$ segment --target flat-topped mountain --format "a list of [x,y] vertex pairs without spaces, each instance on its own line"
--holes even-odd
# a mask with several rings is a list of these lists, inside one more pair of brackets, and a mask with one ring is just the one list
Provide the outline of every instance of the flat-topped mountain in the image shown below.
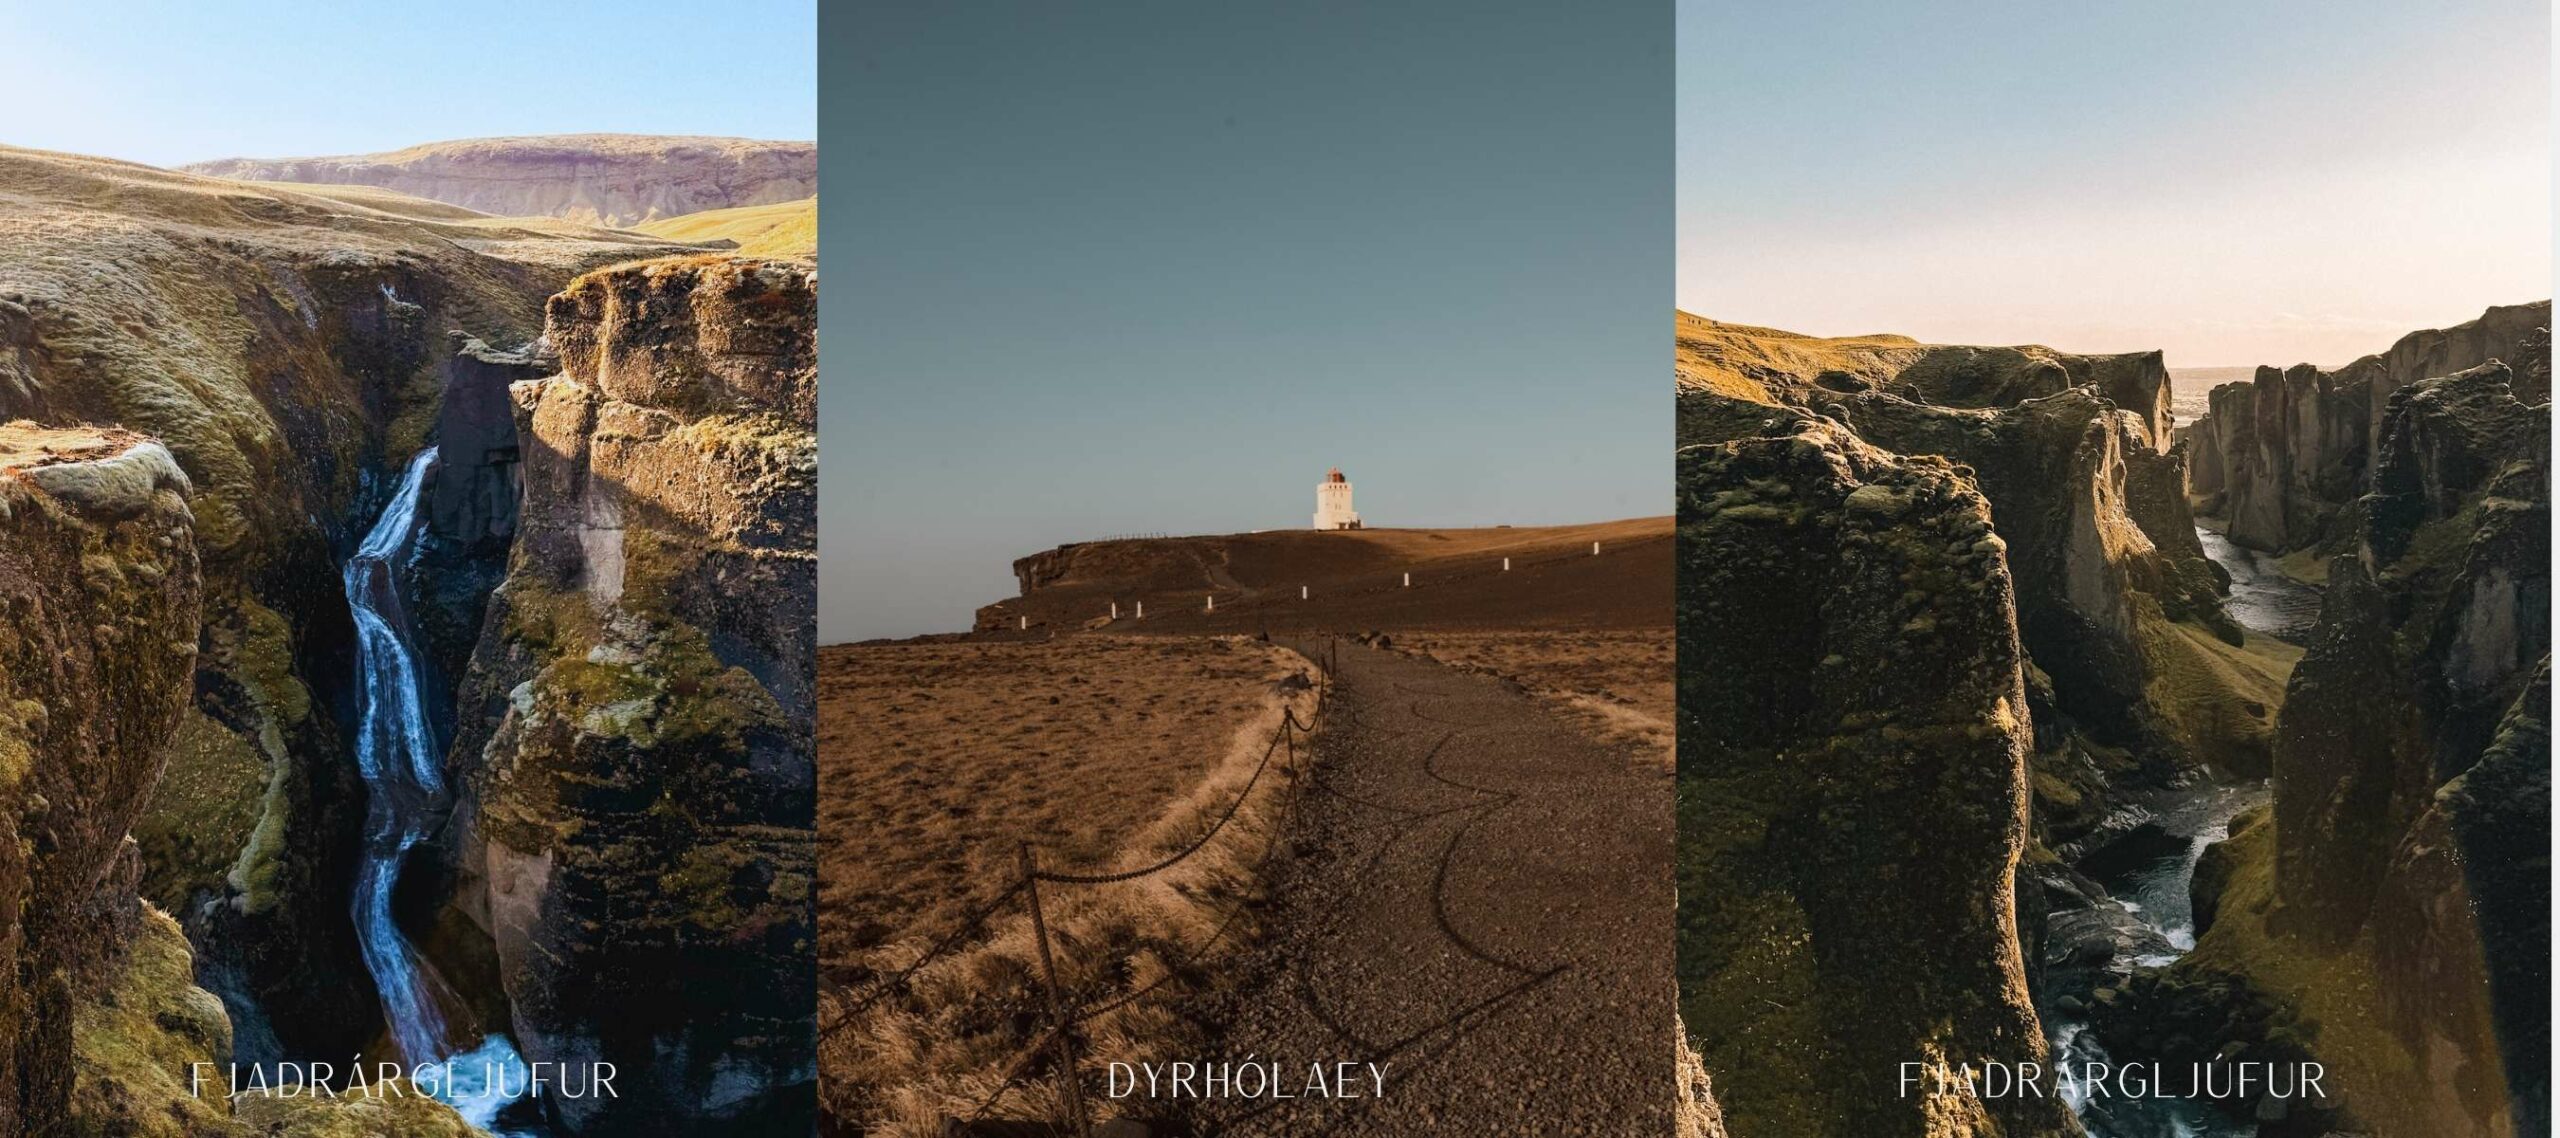
[[1108,540],[1065,545],[1015,561],[1021,595],[980,608],[976,624],[981,632],[1072,630],[1098,622],[1122,631],[1201,633],[1272,629],[1657,628],[1669,622],[1671,518],[1655,517],[1566,526],[1332,531],[1289,530],[1239,534]]
[[460,140],[430,143],[377,154],[267,159],[230,158],[187,165],[187,172],[252,181],[375,186],[500,216],[551,216],[619,227],[704,211],[796,201],[816,194],[816,143],[701,136],[572,134]]

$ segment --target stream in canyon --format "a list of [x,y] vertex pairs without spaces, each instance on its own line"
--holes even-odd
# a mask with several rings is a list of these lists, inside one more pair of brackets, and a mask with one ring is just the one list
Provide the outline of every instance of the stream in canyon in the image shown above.
[[[523,1061],[505,1034],[491,1033],[474,1046],[455,1050],[446,1010],[464,1007],[397,925],[392,898],[407,855],[428,833],[449,801],[441,772],[444,752],[426,702],[426,671],[404,604],[400,565],[416,549],[423,484],[435,464],[437,448],[427,447],[410,463],[396,493],[343,569],[345,592],[357,630],[357,660],[362,692],[356,743],[358,769],[367,787],[367,820],[352,913],[366,965],[375,982],[392,1042],[403,1065],[446,1064],[444,1085],[430,1088],[475,1126],[489,1130],[521,1093],[527,1075]],[[532,1138],[539,1133],[508,1121],[498,1138]]]
[[[2166,967],[2195,946],[2196,929],[2190,894],[2194,870],[2206,846],[2223,838],[2231,818],[2269,799],[2266,781],[2224,782],[2206,780],[2152,802],[2146,822],[2129,836],[2082,859],[2079,868],[2107,889],[2112,901],[2153,934],[2148,949],[2117,963],[2139,969]],[[2233,584],[2225,608],[2250,634],[2300,644],[2306,640],[2318,616],[2320,591],[2279,572],[2274,559],[2231,543],[2221,533],[2197,527],[2206,554],[2230,573]],[[2064,1096],[2092,1138],[2252,1138],[2256,1124],[2234,1120],[2208,1104],[2191,1100],[2099,1098],[2066,1084]],[[2056,1013],[2046,1017],[2054,1061],[2076,1072],[2113,1062],[2084,1016]]]

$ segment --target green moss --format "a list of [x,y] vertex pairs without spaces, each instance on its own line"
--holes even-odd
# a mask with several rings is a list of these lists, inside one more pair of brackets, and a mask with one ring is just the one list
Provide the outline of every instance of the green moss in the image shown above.
[[291,805],[287,785],[287,768],[283,762],[270,763],[266,786],[260,800],[257,823],[226,874],[227,882],[241,894],[240,901],[247,913],[261,913],[271,908],[280,897],[278,886],[284,871],[286,825]]
[[2332,951],[2286,933],[2275,881],[2276,826],[2271,817],[2238,833],[2225,844],[2232,870],[2216,908],[2215,920],[2194,951],[2173,967],[2173,976],[2203,978],[2221,975],[2241,976],[2301,1024],[2298,1040],[2328,1069],[2331,1086],[2379,1133],[2426,1133],[2431,1129],[2422,1122],[2408,1129],[2393,1125],[2393,1114],[2405,1105],[2404,1088],[2427,1085],[2435,1077],[2423,1057],[2411,1053],[2385,1025],[2369,934]]
[[174,911],[183,909],[196,890],[216,887],[245,847],[260,818],[267,765],[252,744],[209,719],[200,709],[188,708],[170,742],[162,776],[150,792],[145,811],[132,827],[146,865],[141,892],[156,904]]
[[190,1094],[189,1076],[195,1063],[225,1063],[231,1046],[230,1026],[219,999],[193,984],[191,955],[184,934],[166,914],[147,908],[139,935],[129,944],[120,969],[104,997],[80,1008],[73,1020],[73,1059],[76,1065],[70,1133],[81,1138],[203,1138],[251,1133],[227,1119],[222,1096]]
[[48,714],[43,704],[37,700],[0,698],[0,791],[15,790],[32,770],[33,752],[30,742],[34,732],[42,725]]
[[[299,724],[311,715],[311,694],[296,672],[292,628],[281,615],[251,597],[244,595],[234,598],[239,623],[232,637],[237,676],[262,708],[275,712],[287,724]],[[281,739],[261,741],[273,756],[282,757]]]

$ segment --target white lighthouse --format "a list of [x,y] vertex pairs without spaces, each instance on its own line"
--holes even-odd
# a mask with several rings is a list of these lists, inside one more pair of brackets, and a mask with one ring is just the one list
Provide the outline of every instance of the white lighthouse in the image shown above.
[[1317,488],[1316,510],[1312,519],[1316,530],[1344,530],[1361,528],[1360,517],[1353,509],[1352,486],[1338,467],[1331,469],[1325,479]]

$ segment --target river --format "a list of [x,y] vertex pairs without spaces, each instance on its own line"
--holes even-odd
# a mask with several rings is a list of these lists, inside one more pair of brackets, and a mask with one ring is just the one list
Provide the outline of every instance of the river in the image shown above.
[[[394,890],[406,858],[449,803],[441,773],[444,750],[425,702],[425,672],[404,602],[400,566],[416,550],[423,482],[435,464],[437,449],[429,446],[412,460],[394,496],[343,568],[343,583],[356,628],[358,673],[362,681],[355,757],[368,791],[365,839],[351,909],[364,960],[375,982],[393,1045],[409,1068],[450,1061],[451,1080],[434,1090],[475,1126],[489,1130],[515,1098],[488,1084],[493,1072],[514,1087],[523,1087],[524,1063],[504,1033],[493,1033],[468,1047],[455,1047],[446,1010],[463,1006],[398,927],[393,909]],[[509,1122],[499,1138],[534,1138],[537,1133]]]
[[[2237,783],[2204,782],[2155,803],[2141,842],[2125,842],[2084,860],[2079,868],[2106,887],[2117,906],[2161,936],[2169,951],[2136,956],[2129,963],[2144,969],[2168,966],[2195,946],[2196,931],[2191,902],[2192,875],[2204,848],[2224,837],[2230,819],[2269,798],[2265,781]],[[2230,572],[2233,586],[2225,608],[2247,631],[2298,645],[2306,642],[2318,616],[2319,590],[2279,573],[2273,559],[2230,543],[2222,534],[2197,527],[2206,554]],[[2099,1100],[2065,1094],[2092,1138],[2253,1138],[2255,1124],[2235,1121],[2205,1103],[2177,1100]],[[2077,1070],[2112,1060],[2083,1019],[2056,1015],[2048,1025],[2055,1060]]]

